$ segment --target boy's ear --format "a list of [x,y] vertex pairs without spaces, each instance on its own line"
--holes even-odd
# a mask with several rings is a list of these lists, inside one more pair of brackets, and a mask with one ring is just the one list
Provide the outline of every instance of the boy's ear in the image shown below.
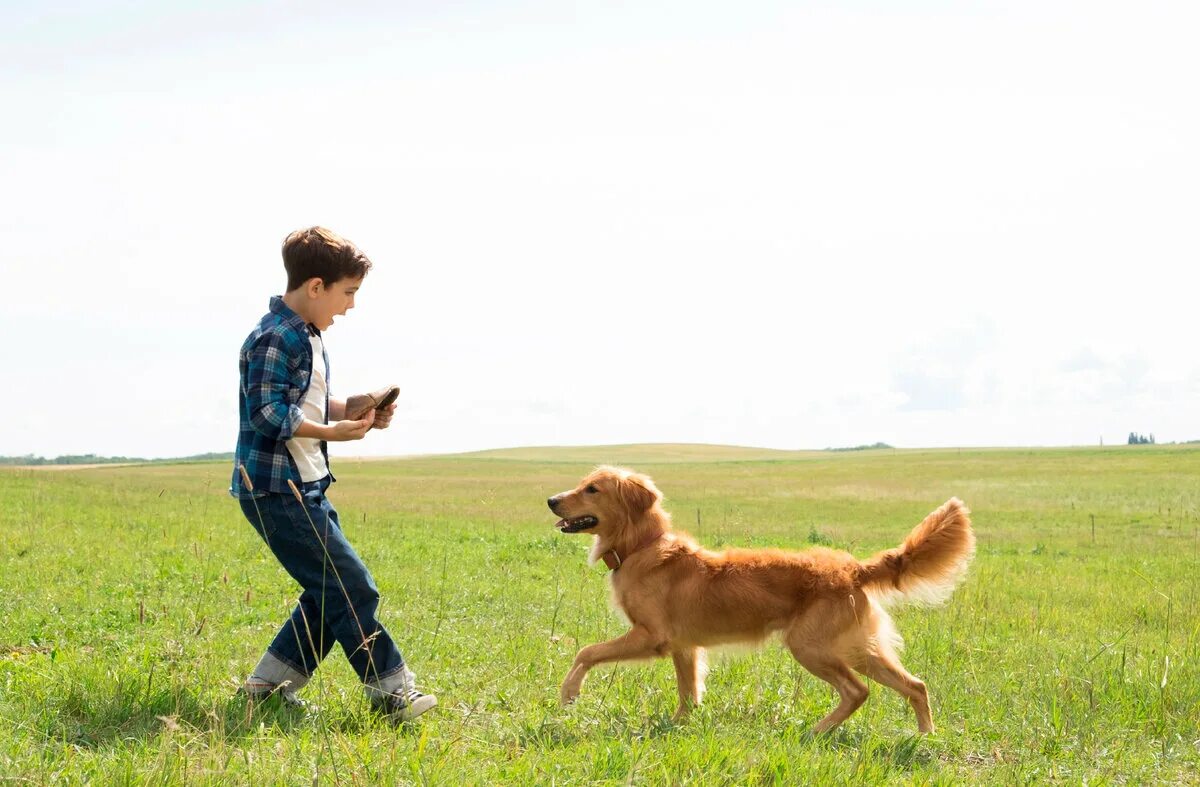
[[307,295],[310,297],[314,298],[320,295],[324,289],[324,281],[319,277],[312,277],[305,282],[303,286]]

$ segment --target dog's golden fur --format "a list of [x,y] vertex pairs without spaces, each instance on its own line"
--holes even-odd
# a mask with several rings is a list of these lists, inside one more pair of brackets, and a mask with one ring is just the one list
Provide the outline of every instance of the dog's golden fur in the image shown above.
[[901,546],[860,561],[845,552],[822,548],[793,552],[774,549],[731,549],[718,553],[703,548],[688,535],[673,528],[659,492],[650,478],[621,468],[602,467],[585,477],[576,488],[548,499],[561,530],[595,535],[590,559],[620,565],[611,573],[613,598],[632,626],[624,636],[580,649],[561,689],[560,698],[566,704],[578,695],[587,672],[598,663],[671,656],[677,671],[680,719],[704,694],[705,647],[734,643],[758,643],[777,631],[790,652],[806,669],[836,688],[840,704],[816,725],[817,732],[827,731],[847,719],[865,700],[869,691],[855,671],[899,692],[914,707],[920,732],[934,731],[925,683],[905,671],[896,654],[901,642],[884,607],[898,601],[938,602],[948,596],[967,568],[975,547],[967,508],[954,497],[916,526]]

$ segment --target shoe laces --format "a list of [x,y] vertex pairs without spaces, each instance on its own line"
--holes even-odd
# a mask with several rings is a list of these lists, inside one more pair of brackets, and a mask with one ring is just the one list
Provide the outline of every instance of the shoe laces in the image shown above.
[[414,687],[397,693],[397,696],[404,700],[407,704],[411,704],[425,695]]

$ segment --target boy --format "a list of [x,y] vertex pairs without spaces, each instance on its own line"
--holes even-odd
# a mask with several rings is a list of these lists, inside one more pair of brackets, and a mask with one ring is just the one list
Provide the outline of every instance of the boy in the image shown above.
[[281,251],[288,278],[286,294],[271,298],[269,311],[245,340],[240,353],[240,429],[230,493],[239,499],[244,514],[285,569],[304,588],[297,606],[241,689],[252,699],[264,699],[277,692],[287,704],[302,704],[295,696],[336,641],[341,644],[374,707],[404,722],[438,704],[435,697],[416,691],[414,680],[392,638],[376,619],[379,593],[371,575],[341,531],[338,514],[324,495],[331,482],[326,441],[359,440],[372,428],[387,428],[394,412],[395,389],[350,398],[351,403],[329,396],[329,364],[320,333],[354,306],[355,295],[372,263],[351,243],[325,228],[315,227],[290,233]]

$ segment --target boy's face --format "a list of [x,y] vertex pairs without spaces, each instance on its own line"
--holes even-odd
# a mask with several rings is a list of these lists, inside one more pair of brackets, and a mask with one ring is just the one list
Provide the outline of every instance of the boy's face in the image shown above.
[[320,278],[311,279],[305,284],[308,297],[309,314],[305,315],[306,319],[322,331],[328,329],[333,323],[335,316],[344,315],[355,306],[354,297],[364,281],[361,277],[356,279],[342,278],[326,288]]

